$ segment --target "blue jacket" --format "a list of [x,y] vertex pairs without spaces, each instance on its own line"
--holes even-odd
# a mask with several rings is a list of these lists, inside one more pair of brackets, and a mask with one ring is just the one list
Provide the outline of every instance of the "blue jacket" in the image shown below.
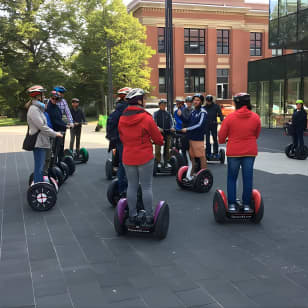
[[53,128],[56,132],[59,132],[66,131],[66,124],[62,119],[62,114],[60,109],[57,105],[50,102],[49,102],[47,106],[47,112],[50,118]]
[[53,129],[53,128],[49,115],[47,111],[45,111],[44,114],[46,118],[47,122],[47,126],[52,129]]
[[207,116],[207,112],[202,108],[200,109],[196,109],[191,112],[188,125],[186,129],[187,131],[187,135],[189,140],[199,141],[203,141],[204,140],[205,128]]
[[[181,117],[180,118],[177,114],[178,109],[177,108],[174,112],[175,128],[177,130],[181,130],[183,125],[183,123]],[[183,108],[180,108],[181,110],[182,112],[185,107],[182,107]]]

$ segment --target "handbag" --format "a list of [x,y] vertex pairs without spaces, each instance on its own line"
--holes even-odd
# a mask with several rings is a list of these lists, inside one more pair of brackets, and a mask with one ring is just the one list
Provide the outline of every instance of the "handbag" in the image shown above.
[[23,149],[27,151],[33,151],[35,147],[36,142],[38,135],[40,132],[40,130],[36,133],[32,135],[29,134],[29,125],[28,128],[24,141],[23,142],[22,150]]

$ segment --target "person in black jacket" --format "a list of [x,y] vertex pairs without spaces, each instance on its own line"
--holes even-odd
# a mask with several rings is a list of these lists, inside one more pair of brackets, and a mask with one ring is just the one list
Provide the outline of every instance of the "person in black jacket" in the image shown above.
[[[171,114],[166,110],[167,100],[163,99],[160,99],[159,103],[159,107],[160,109],[154,113],[154,120],[158,127],[164,138],[165,143],[164,144],[164,163],[165,167],[170,167],[171,165],[169,163],[170,157],[171,139],[170,130],[174,130],[173,125],[173,120]],[[155,145],[155,160],[156,160],[158,164],[158,168],[162,168],[161,161],[161,146],[159,145]]]
[[[58,101],[62,99],[60,95],[55,91],[51,91],[51,95],[47,105],[47,112],[50,118],[51,123],[53,128],[56,132],[65,132],[67,127],[67,125],[62,119],[62,114],[60,109],[57,104]],[[57,146],[59,152],[54,154],[56,155],[58,154],[59,161],[64,155],[64,138],[56,138],[52,146],[54,152]]]
[[[207,112],[207,120],[205,128],[206,140],[206,153],[207,159],[214,157],[214,158],[218,158],[218,150],[217,129],[218,124],[217,121],[217,117],[219,117],[221,121],[223,121],[223,117],[220,106],[213,101],[213,96],[211,95],[207,95],[206,98],[206,103],[205,107],[204,107]],[[213,157],[212,155],[210,139],[210,138],[212,134],[213,142],[214,142],[213,149]]]
[[73,151],[75,139],[76,136],[76,151],[77,157],[79,156],[80,146],[80,142],[81,134],[82,124],[86,122],[86,120],[83,112],[79,107],[79,99],[77,98],[73,98],[72,101],[72,106],[71,111],[70,109],[73,118],[74,128],[73,126],[70,130],[70,150]]
[[301,151],[304,147],[304,137],[303,139],[304,132],[307,126],[307,114],[304,108],[304,104],[303,100],[297,100],[296,103],[296,109],[293,114],[292,117],[293,138],[293,140],[294,150],[298,150]]

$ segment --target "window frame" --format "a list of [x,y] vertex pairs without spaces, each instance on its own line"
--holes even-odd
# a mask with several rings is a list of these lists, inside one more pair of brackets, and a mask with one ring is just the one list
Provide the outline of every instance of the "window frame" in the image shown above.
[[[261,32],[250,32],[250,56],[253,57],[262,57],[263,39],[263,33]],[[257,47],[257,42],[260,42],[260,47]],[[260,35],[260,39],[257,39],[257,35]],[[260,52],[260,54],[257,54],[258,49]],[[251,36],[254,35],[254,37],[252,40]],[[253,55],[252,53],[253,50]]]
[[[216,96],[217,100],[221,100],[230,99],[230,94],[229,81],[229,68],[224,68],[222,69],[216,69]],[[218,89],[219,86],[221,86],[222,92],[222,97],[219,97],[218,92],[219,92]],[[219,71],[223,72],[221,73],[223,74],[219,74]],[[227,82],[223,79],[227,78]],[[224,74],[224,72],[227,72],[227,74]],[[225,88],[227,88],[226,92],[225,89]]]
[[[216,30],[217,36],[217,40],[216,53],[219,54],[223,55],[226,54],[230,54],[230,30],[228,29],[218,29]],[[227,45],[224,45],[224,40],[227,39]],[[221,46],[218,46],[218,45],[221,40]],[[227,48],[227,52],[224,52],[225,48]],[[219,36],[219,32],[221,32],[221,36]],[[227,33],[227,36],[225,36],[225,33]],[[218,49],[221,48],[221,50]]]
[[[166,68],[159,68],[158,71],[158,87],[159,93],[167,93],[166,76]],[[164,85],[161,83],[160,82],[160,78],[164,78]],[[164,74],[161,74],[161,72],[163,72],[164,70]]]
[[[157,39],[158,45],[157,50],[158,48],[158,53],[166,53],[166,49],[165,38],[166,36],[165,27],[157,27]],[[162,44],[160,44],[160,38],[164,38],[162,39],[163,43],[163,49],[162,46],[161,48]],[[159,33],[162,28],[163,30],[163,34],[161,34]]]
[[[184,93],[200,93],[205,92],[205,85],[206,69],[204,68],[184,68]],[[203,78],[203,83],[201,82],[201,78]],[[196,85],[196,80],[198,80],[198,81]],[[192,82],[194,84],[191,84],[191,80]],[[190,84],[187,86],[188,82]]]
[[[186,28],[184,28],[184,54],[205,54],[205,37],[206,29]],[[194,50],[191,46],[193,42],[196,43],[198,43],[198,46]],[[191,35],[192,30],[193,31],[198,31],[198,36],[195,36]],[[192,38],[198,38],[198,40],[196,41],[192,40]],[[203,36],[200,35],[200,32],[203,31]],[[188,31],[188,36],[187,34]]]

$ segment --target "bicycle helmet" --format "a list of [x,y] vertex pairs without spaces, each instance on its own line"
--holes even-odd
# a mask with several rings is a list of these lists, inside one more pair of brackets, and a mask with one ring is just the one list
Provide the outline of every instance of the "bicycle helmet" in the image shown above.
[[55,85],[54,90],[61,93],[65,93],[67,91],[65,87],[58,85],[60,86],[56,86]]
[[126,95],[126,99],[127,99],[129,104],[138,104],[138,102],[139,100],[143,102],[143,98],[145,94],[145,91],[143,89],[139,88],[134,88]]
[[39,95],[41,95],[47,90],[45,89],[40,85],[36,85],[31,87],[27,90],[27,91],[30,97],[35,97]]
[[117,93],[118,95],[122,94],[126,95],[133,89],[129,87],[125,87],[120,89],[119,89]]
[[188,96],[185,98],[185,102],[192,102],[193,98],[192,96]]
[[167,104],[167,100],[165,99],[160,99],[159,104],[159,105],[162,104]]
[[78,104],[80,100],[78,98],[74,98],[73,97],[72,102],[77,102]]
[[303,100],[299,99],[297,101],[296,99],[296,104],[304,104]]
[[250,111],[252,108],[250,101],[250,94],[246,93],[237,93],[233,98],[234,101],[236,106],[235,106],[237,110],[243,106],[247,106],[247,107]]
[[205,100],[209,102],[213,102],[213,96],[211,95],[207,95],[205,99]]
[[202,94],[198,93],[197,93],[192,96],[192,100],[196,97],[198,97],[201,101],[202,105],[204,102],[204,96]]
[[50,97],[58,99],[61,97],[58,92],[54,91],[51,91],[50,96]]

